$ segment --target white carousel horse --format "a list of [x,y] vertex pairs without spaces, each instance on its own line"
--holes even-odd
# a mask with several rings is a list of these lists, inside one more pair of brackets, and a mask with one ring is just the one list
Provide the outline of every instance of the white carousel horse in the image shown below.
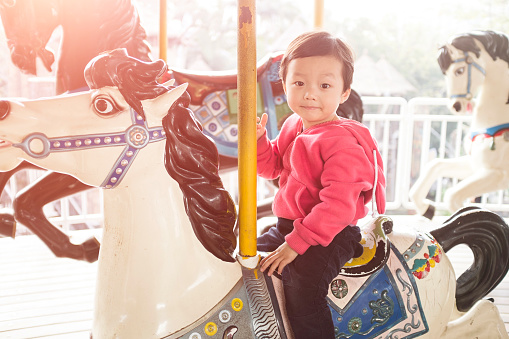
[[[0,100],[0,170],[10,170],[24,160],[46,168],[71,174],[89,185],[104,187],[105,221],[99,260],[92,334],[94,339],[111,338],[224,338],[291,338],[290,331],[285,331],[271,281],[257,270],[243,267],[232,258],[236,243],[232,230],[236,220],[235,206],[218,177],[218,155],[214,143],[203,134],[191,111],[186,108],[185,85],[170,89],[156,81],[165,70],[164,61],[145,63],[126,55],[125,51],[118,50],[93,58],[85,72],[91,91],[35,100]],[[491,301],[481,299],[499,283],[509,268],[508,226],[495,213],[475,208],[458,212],[441,228],[429,234],[407,230],[391,232],[387,241],[384,231],[390,232],[391,221],[386,217],[379,217],[365,229],[365,252],[360,258],[352,260],[330,285],[329,302],[339,338],[382,337],[465,338],[465,332],[483,338],[509,338],[496,307]],[[445,252],[458,243],[466,243],[474,250],[475,262],[456,282],[454,272]]]
[[509,187],[509,107],[508,103],[509,89],[509,41],[506,35],[490,31],[475,31],[454,37],[450,42],[439,49],[438,62],[446,78],[447,90],[450,100],[450,110],[456,114],[473,113],[470,129],[470,137],[465,141],[466,156],[449,159],[435,159],[428,164],[411,189],[410,196],[419,213],[431,219],[434,214],[434,207],[426,197],[432,184],[440,177],[448,177],[460,179],[458,183],[444,192],[444,203],[451,212],[460,208],[468,198],[474,198],[483,194]]

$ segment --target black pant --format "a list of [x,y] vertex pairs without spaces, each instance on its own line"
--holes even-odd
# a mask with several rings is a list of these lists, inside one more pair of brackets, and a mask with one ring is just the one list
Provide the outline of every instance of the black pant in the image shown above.
[[[295,260],[284,268],[282,276],[288,317],[296,339],[334,339],[334,328],[331,313],[326,301],[329,285],[339,273],[344,264],[352,258],[362,254],[362,247],[359,243],[361,239],[360,230],[358,226],[348,226],[334,238],[332,242],[326,247],[318,245],[312,246],[302,255],[297,256]],[[277,225],[259,237],[257,246],[258,250],[268,252],[274,251],[285,241],[284,237],[293,230],[293,220],[278,218]]]

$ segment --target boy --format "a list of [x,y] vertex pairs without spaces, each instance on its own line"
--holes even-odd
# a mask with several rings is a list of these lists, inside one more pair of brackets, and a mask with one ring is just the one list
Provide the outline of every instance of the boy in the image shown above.
[[[267,118],[264,114],[257,124],[258,152],[257,156],[258,174],[267,179],[279,178],[280,188],[274,199],[273,212],[278,218],[277,225],[258,238],[258,250],[272,252],[260,262],[262,271],[268,271],[269,277],[275,270],[282,275],[288,316],[296,339],[334,339],[334,327],[326,299],[329,285],[346,262],[362,253],[360,229],[356,225],[357,221],[365,216],[368,210],[365,205],[371,200],[376,170],[378,174],[376,199],[379,212],[383,214],[385,207],[385,181],[381,159],[376,143],[365,126],[354,121],[338,117],[336,111],[339,105],[348,99],[353,76],[353,54],[345,43],[325,32],[312,32],[300,35],[289,46],[283,57],[280,68],[280,75],[289,106],[295,114],[289,117],[282,126],[279,136],[273,141],[268,140],[265,129]],[[376,150],[377,165],[376,169],[373,150]]]

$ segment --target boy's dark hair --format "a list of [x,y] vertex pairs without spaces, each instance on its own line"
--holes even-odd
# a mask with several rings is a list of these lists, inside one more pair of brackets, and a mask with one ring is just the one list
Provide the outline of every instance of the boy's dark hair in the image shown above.
[[293,40],[289,45],[282,59],[279,72],[280,77],[284,82],[286,79],[289,62],[295,59],[316,56],[332,56],[338,59],[343,65],[343,72],[344,90],[350,89],[352,83],[354,67],[354,59],[352,50],[344,41],[331,35],[330,33],[322,31],[315,31],[302,34]]

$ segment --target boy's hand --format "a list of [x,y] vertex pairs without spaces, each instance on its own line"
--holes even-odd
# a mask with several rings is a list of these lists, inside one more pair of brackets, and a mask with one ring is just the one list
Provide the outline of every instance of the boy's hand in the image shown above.
[[276,269],[279,274],[282,274],[283,268],[294,260],[299,254],[291,248],[285,241],[283,244],[278,247],[275,251],[271,253],[260,262],[261,270],[263,273],[269,267],[268,276],[271,276]]
[[258,118],[257,116],[257,121],[256,130],[257,140],[262,137],[265,132],[265,127],[267,123],[268,119],[268,115],[265,113],[263,113],[260,120],[259,116]]

